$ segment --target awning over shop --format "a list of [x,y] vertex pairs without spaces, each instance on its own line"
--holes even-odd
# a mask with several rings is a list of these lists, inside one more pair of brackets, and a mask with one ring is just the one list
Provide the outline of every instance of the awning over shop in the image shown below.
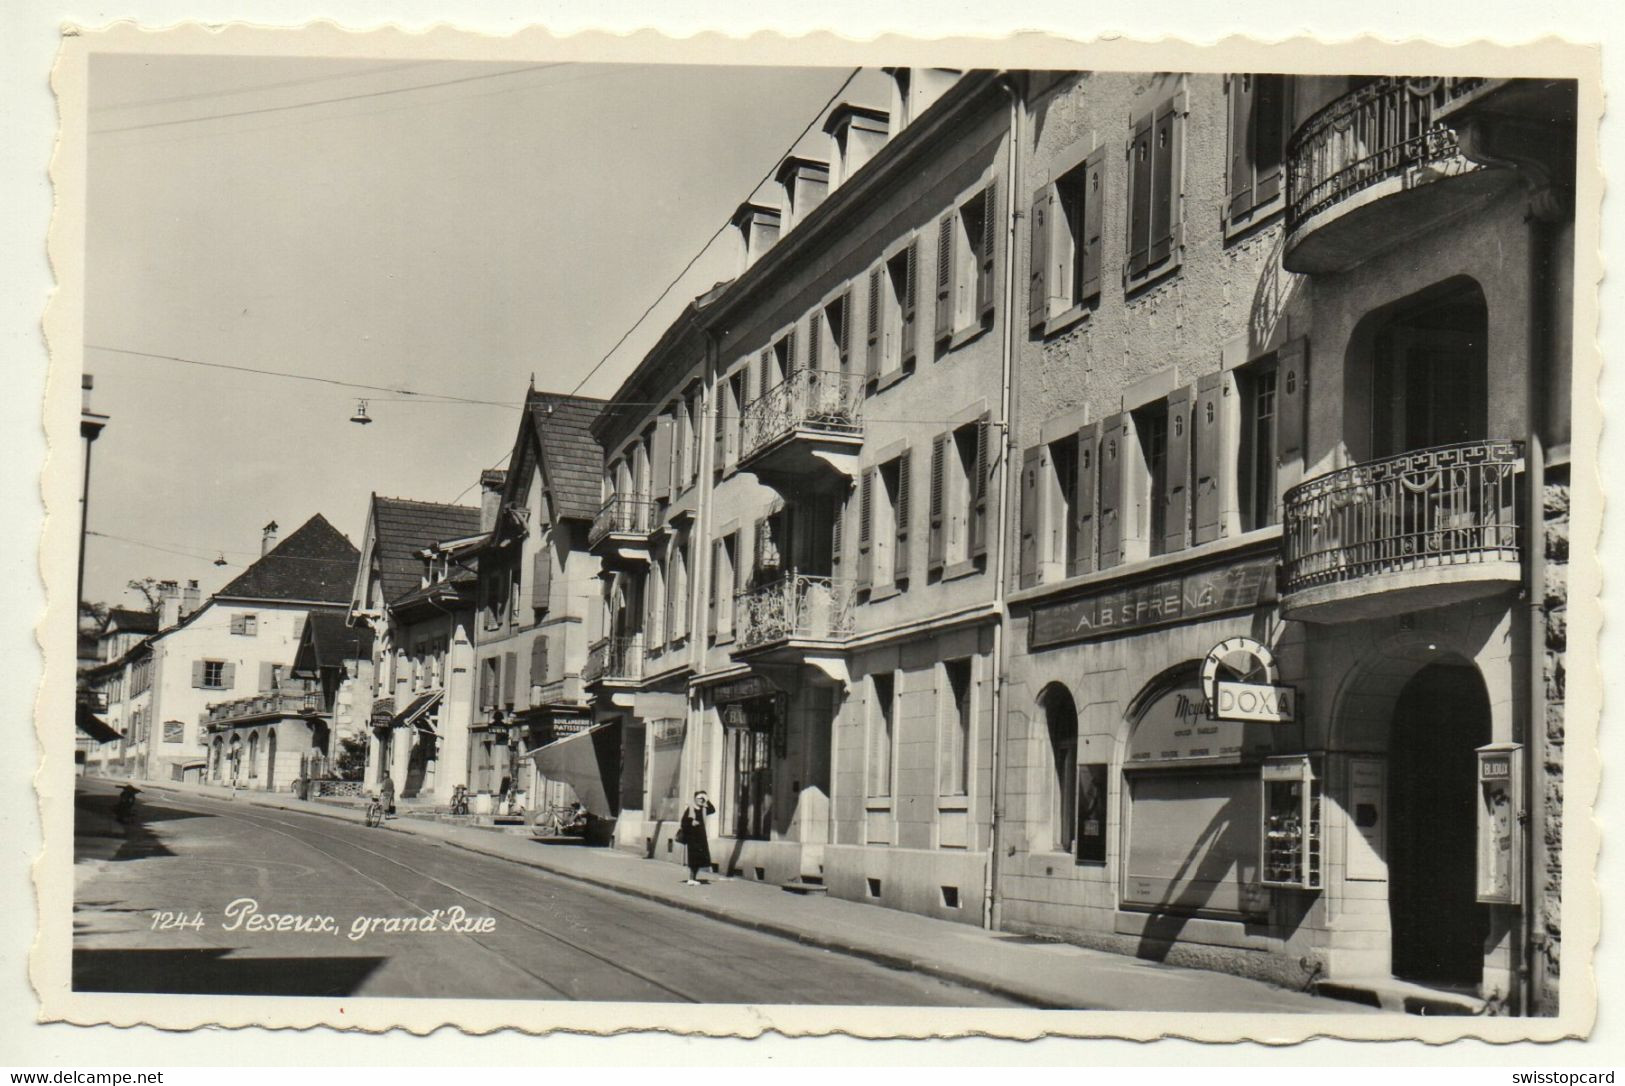
[[80,731],[99,743],[107,743],[120,738],[120,733],[105,723],[105,721],[93,714],[86,706],[80,705],[77,709],[77,726]]
[[391,720],[391,727],[410,727],[415,726],[428,733],[435,734],[432,724],[427,718],[427,714],[439,703],[443,696],[443,691],[437,691],[419,697],[413,700],[406,709]]
[[539,774],[569,784],[589,814],[603,818],[614,818],[618,812],[612,800],[619,793],[620,722],[610,722],[528,752]]

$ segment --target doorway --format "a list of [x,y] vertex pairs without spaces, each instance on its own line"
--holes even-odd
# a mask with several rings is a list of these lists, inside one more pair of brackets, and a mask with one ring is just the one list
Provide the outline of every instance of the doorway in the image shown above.
[[1394,315],[1377,331],[1373,380],[1373,452],[1378,457],[1482,440],[1487,436],[1488,416],[1487,307],[1477,284],[1467,283],[1432,291]]
[[1389,899],[1392,939],[1392,970],[1395,977],[1448,986],[1476,987],[1480,983],[1490,918],[1487,907],[1476,902],[1476,748],[1490,741],[1490,708],[1486,689],[1474,667],[1443,663],[1425,666],[1402,688],[1394,707],[1390,750]]

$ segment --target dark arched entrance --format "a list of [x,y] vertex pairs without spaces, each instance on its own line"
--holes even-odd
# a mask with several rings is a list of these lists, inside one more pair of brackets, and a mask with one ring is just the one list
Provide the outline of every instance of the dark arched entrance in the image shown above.
[[1390,746],[1390,905],[1393,975],[1436,984],[1475,986],[1482,980],[1484,949],[1489,929],[1488,907],[1476,903],[1475,748],[1491,741],[1490,699],[1474,667],[1440,662],[1423,668],[1403,687],[1394,705]]
[[269,731],[267,737],[267,751],[266,760],[265,787],[268,792],[275,789],[275,779],[278,741],[277,730],[274,725]]

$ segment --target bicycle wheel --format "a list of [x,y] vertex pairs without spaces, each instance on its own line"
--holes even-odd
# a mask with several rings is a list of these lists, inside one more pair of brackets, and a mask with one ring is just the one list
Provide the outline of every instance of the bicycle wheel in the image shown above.
[[383,808],[381,803],[373,803],[368,806],[365,819],[366,825],[370,828],[374,828],[380,825],[383,820]]

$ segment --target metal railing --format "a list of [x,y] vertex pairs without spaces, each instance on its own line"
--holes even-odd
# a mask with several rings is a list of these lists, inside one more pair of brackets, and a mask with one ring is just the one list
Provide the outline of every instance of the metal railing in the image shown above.
[[585,682],[606,681],[634,681],[642,679],[644,658],[643,638],[641,634],[633,636],[601,639],[590,646],[582,677]]
[[1379,182],[1400,175],[1413,166],[1444,161],[1459,155],[1456,132],[1435,120],[1435,114],[1449,103],[1474,91],[1486,81],[1482,78],[1409,77],[1379,77],[1332,101],[1298,127],[1287,147],[1287,231],[1292,232],[1319,212]]
[[861,435],[863,431],[864,378],[862,374],[840,371],[800,369],[749,403],[744,409],[741,421],[741,458],[748,457],[761,448],[798,429],[805,429],[833,435]]
[[245,718],[278,713],[294,715],[320,714],[325,711],[320,692],[290,691],[276,691],[209,705],[199,718],[200,723],[207,725]]
[[1403,571],[1521,559],[1517,479],[1523,468],[1521,443],[1508,440],[1485,440],[1409,452],[1332,472],[1292,487],[1283,497],[1284,593]]
[[788,639],[839,640],[850,636],[854,630],[855,594],[852,583],[831,578],[793,572],[759,587],[739,594],[736,600],[736,651]]
[[618,495],[607,500],[595,517],[588,536],[588,545],[592,546],[607,536],[614,534],[645,535],[651,530],[652,502],[646,498]]

